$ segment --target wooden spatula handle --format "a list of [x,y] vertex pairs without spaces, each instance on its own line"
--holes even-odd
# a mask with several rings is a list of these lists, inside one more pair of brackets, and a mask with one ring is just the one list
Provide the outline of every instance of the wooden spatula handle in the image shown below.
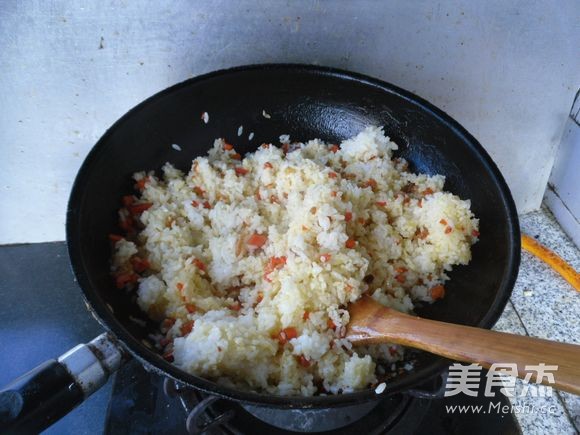
[[476,328],[425,319],[404,314],[382,306],[368,297],[353,304],[350,309],[350,321],[347,336],[351,341],[362,344],[376,344],[388,342],[420,349],[458,361],[477,363],[486,368],[495,363],[516,363],[519,378],[524,378],[528,372],[532,375],[531,380],[536,381],[537,370],[526,370],[526,366],[543,364],[558,366],[557,370],[553,371],[555,383],[550,385],[545,377],[540,382],[575,394],[580,394],[580,346]]

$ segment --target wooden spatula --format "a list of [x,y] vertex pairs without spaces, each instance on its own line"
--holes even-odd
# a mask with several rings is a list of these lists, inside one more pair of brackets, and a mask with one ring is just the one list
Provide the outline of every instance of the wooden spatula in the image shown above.
[[553,371],[555,383],[550,385],[545,377],[542,383],[576,394],[580,394],[580,346],[476,328],[425,319],[401,313],[381,305],[367,295],[349,306],[350,322],[347,328],[347,338],[357,344],[369,344],[394,343],[423,350],[458,361],[477,363],[488,369],[493,363],[517,363],[518,376],[523,379],[528,372],[532,374],[531,380],[536,381],[536,370],[526,370],[525,365],[537,365],[543,363],[547,365],[558,365],[557,370]]

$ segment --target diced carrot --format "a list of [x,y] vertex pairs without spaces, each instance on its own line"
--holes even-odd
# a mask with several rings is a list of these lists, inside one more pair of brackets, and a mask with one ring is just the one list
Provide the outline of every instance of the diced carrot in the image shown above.
[[177,319],[171,318],[166,318],[162,321],[161,326],[161,328],[165,330],[169,329],[175,324],[176,320]]
[[202,271],[206,271],[206,265],[202,261],[197,258],[195,258],[192,263],[200,270]]
[[326,262],[330,261],[331,257],[331,254],[327,253],[321,255],[320,258],[322,262]]
[[266,143],[262,143],[260,147],[263,149],[268,149],[270,146],[270,144]]
[[431,296],[434,300],[441,299],[445,296],[445,289],[443,285],[436,285],[430,289],[430,292]]
[[340,148],[339,147],[338,145],[334,144],[332,146],[331,144],[330,150],[333,154],[334,153],[338,152]]
[[377,181],[371,178],[366,182],[364,183],[364,187],[372,187],[370,188],[375,189],[377,186]]
[[131,214],[136,215],[140,214],[152,207],[153,203],[138,203],[140,204],[135,204],[131,205],[128,209]]
[[336,197],[337,196],[337,192],[335,191],[331,191],[331,195],[332,197]]
[[425,196],[433,194],[434,192],[431,188],[427,188],[421,193]]
[[199,206],[199,202],[198,202],[194,200],[191,202],[191,204],[193,207],[197,207]]
[[193,190],[197,195],[201,196],[204,196],[205,192],[206,191],[199,186],[195,186],[194,188],[193,186]]
[[122,197],[122,201],[124,206],[127,207],[133,204],[135,200],[135,197],[132,195],[126,195]]
[[383,207],[387,205],[387,202],[385,201],[377,201],[376,204],[378,206]]
[[266,235],[265,235],[254,233],[248,240],[248,245],[254,246],[258,248],[262,247],[267,241],[268,239]]
[[395,276],[395,280],[402,284],[405,283],[406,279],[405,275],[403,274],[398,274]]
[[239,153],[235,153],[231,155],[231,158],[235,160],[241,160],[241,155]]
[[417,203],[418,207],[421,208],[422,208],[422,198],[420,198]]
[[113,241],[111,242],[116,242],[122,240],[123,238],[123,236],[115,234],[109,234],[109,240]]
[[306,368],[310,367],[311,363],[304,355],[296,356],[299,363],[302,367]]
[[453,229],[451,228],[453,227],[447,226],[445,229],[444,233],[447,234],[451,233]]
[[256,304],[257,304],[261,303],[264,297],[263,293],[261,292],[259,292],[257,297],[256,300]]
[[447,225],[447,221],[446,220],[442,218],[439,222],[439,223],[443,225]]
[[356,247],[357,244],[355,240],[351,238],[349,238],[345,243],[346,248],[352,249]]
[[311,214],[313,214],[313,215],[317,213],[317,209],[316,207],[312,207],[310,210]]
[[284,333],[285,332],[288,339],[289,340],[293,339],[298,337],[298,334],[296,328],[292,327],[288,327],[284,329]]
[[191,314],[195,312],[197,308],[196,307],[193,303],[187,303],[186,302],[185,307],[187,311],[187,312]]
[[405,195],[405,196],[402,203],[404,204],[402,205],[406,205],[410,203],[411,199],[410,197]]
[[327,321],[327,327],[330,329],[334,329],[332,330],[336,329],[336,325],[333,321],[332,319],[328,318]]
[[176,285],[176,288],[179,289],[177,290],[181,292],[183,290],[184,286],[184,284],[180,282],[179,281]]
[[233,145],[226,142],[224,144],[224,150],[229,151],[234,149]]
[[267,169],[272,169],[273,167],[273,166],[270,162],[266,162],[265,164],[264,162],[264,168]]
[[271,281],[268,276],[268,275],[276,269],[281,269],[286,263],[286,258],[287,257],[284,256],[280,257],[274,257],[270,258],[270,259],[264,270],[264,277],[266,281],[271,282]]
[[236,302],[231,305],[230,306],[229,308],[234,311],[239,311],[241,310],[241,306],[240,302]]
[[161,347],[165,347],[174,341],[173,340],[173,339],[169,337],[164,337],[159,340],[159,344]]
[[310,312],[308,311],[304,311],[303,315],[302,317],[304,321],[308,320],[310,315]]
[[130,259],[132,265],[135,272],[140,273],[141,273],[150,268],[150,264],[148,260],[147,259],[143,259],[137,256],[135,256]]
[[120,289],[124,288],[127,284],[138,282],[139,276],[134,273],[122,273],[124,274],[119,274],[116,278],[116,287]]
[[190,333],[192,330],[194,326],[194,321],[192,320],[189,321],[181,325],[180,330],[180,331],[182,335],[186,335]]
[[480,232],[474,229],[473,231],[472,229],[472,233],[471,233],[473,237],[479,237],[480,233]]
[[281,330],[278,335],[278,340],[281,345],[285,344],[290,340],[297,337],[298,336],[297,331],[294,327],[288,327]]
[[358,223],[362,225],[365,225],[366,224],[366,220],[362,217],[359,217],[358,219]]
[[396,270],[396,272],[400,274],[400,273],[404,273],[408,271],[408,269],[404,267],[397,267]]
[[245,175],[249,172],[246,168],[240,167],[236,167],[235,169],[235,173],[238,175]]
[[168,352],[164,354],[163,353],[163,358],[167,361],[171,363],[174,361],[173,351],[169,352]]
[[270,198],[270,202],[274,204],[274,203],[279,204],[279,200],[277,196],[275,195],[271,195]]
[[351,221],[353,216],[352,212],[348,211],[346,211],[344,217],[345,215],[345,220],[346,222],[350,222]]
[[286,143],[282,144],[282,149],[285,155],[286,154],[287,154],[289,150],[289,143]]
[[337,174],[334,172],[329,172],[329,175],[328,173],[329,178],[333,179],[337,177]]
[[144,190],[146,184],[149,180],[149,178],[148,177],[144,177],[142,178],[136,182],[135,187],[139,190],[141,191]]
[[206,200],[203,204],[203,208],[207,209],[211,209],[211,206],[209,202],[207,201]]

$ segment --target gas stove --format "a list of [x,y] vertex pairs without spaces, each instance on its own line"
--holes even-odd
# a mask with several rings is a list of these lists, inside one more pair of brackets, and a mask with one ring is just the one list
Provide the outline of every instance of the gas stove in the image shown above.
[[[284,410],[251,406],[204,394],[147,371],[138,362],[132,361],[120,370],[115,376],[105,427],[105,434],[199,434],[218,435],[227,434],[278,435],[304,433],[350,434],[460,434],[467,433],[471,435],[492,433],[505,434],[522,434],[514,414],[479,413],[446,413],[447,407],[455,405],[483,405],[483,409],[488,409],[491,399],[482,396],[474,397],[460,395],[438,399],[431,394],[399,395],[389,396],[379,401],[367,404],[320,410]],[[495,402],[501,399],[502,405],[509,405],[509,401],[501,394],[496,394]],[[425,390],[433,390],[433,385],[427,385]]]

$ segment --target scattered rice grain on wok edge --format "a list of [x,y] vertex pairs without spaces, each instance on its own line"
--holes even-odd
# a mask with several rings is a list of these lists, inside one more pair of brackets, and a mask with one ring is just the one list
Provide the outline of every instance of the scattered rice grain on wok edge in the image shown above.
[[159,348],[164,357],[183,370],[229,386],[275,394],[308,396],[323,393],[344,393],[367,388],[385,380],[385,369],[403,358],[403,349],[389,345],[354,347],[344,336],[349,317],[346,307],[366,292],[379,302],[404,312],[412,312],[415,301],[429,302],[444,297],[446,274],[455,264],[467,264],[471,257],[470,246],[478,240],[478,221],[470,211],[470,202],[444,191],[444,177],[409,173],[406,162],[391,155],[398,147],[377,127],[368,127],[358,135],[339,144],[328,144],[316,139],[303,143],[293,143],[283,134],[281,146],[264,144],[242,159],[233,146],[218,138],[206,157],[197,157],[186,175],[167,162],[159,179],[153,172],[134,174],[138,195],[124,197],[119,222],[129,235],[110,235],[114,248],[112,269],[118,287],[136,292],[139,307],[160,324]]

